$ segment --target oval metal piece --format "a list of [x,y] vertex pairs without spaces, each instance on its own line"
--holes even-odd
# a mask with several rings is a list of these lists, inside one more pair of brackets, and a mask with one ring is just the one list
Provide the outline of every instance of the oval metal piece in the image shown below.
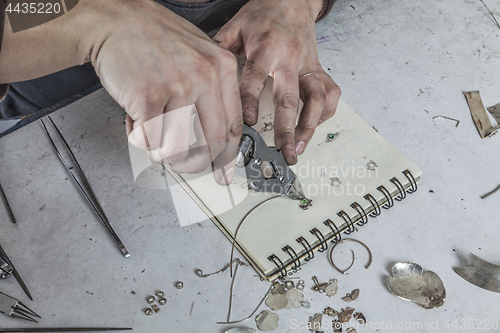
[[387,279],[387,284],[390,291],[401,299],[411,301],[421,306],[426,309],[443,306],[446,295],[446,291],[443,283],[437,274],[431,271],[424,271],[420,265],[412,263],[396,263],[391,270],[392,276]]
[[268,307],[272,310],[276,311],[282,309],[286,307],[288,303],[288,300],[286,294],[282,294],[278,293],[274,294],[270,293],[267,298],[265,302]]

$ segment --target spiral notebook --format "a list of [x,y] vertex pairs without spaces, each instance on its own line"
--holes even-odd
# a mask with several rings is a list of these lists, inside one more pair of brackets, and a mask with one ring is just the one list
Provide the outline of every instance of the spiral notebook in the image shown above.
[[[172,175],[232,243],[237,226],[241,223],[235,244],[238,249],[262,277],[271,281],[294,270],[299,266],[314,258],[315,250],[324,251],[331,242],[338,242],[342,236],[353,232],[356,226],[360,226],[417,190],[417,183],[423,171],[409,159],[390,144],[347,105],[341,100],[334,116],[318,127],[307,149],[293,169],[298,176],[307,197],[312,199],[312,206],[305,210],[299,208],[299,202],[286,197],[271,198],[276,194],[260,193],[249,190],[246,178],[236,177],[232,184],[226,187],[217,185],[208,169],[204,173],[196,175]],[[273,106],[269,84],[261,100],[258,124],[254,127],[264,138],[269,145],[273,146]],[[330,134],[336,134],[334,139],[329,142]],[[234,208],[228,210],[228,205]]]

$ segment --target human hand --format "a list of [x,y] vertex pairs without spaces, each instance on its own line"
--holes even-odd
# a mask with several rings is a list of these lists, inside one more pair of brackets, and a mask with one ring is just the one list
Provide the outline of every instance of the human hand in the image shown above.
[[[146,0],[124,1],[94,2],[96,15],[102,19],[96,21],[90,38],[83,43],[103,85],[110,94],[127,112],[127,133],[132,144],[149,151],[155,161],[169,163],[175,172],[195,173],[203,171],[212,162],[216,181],[220,184],[227,184],[232,180],[237,149],[241,135],[243,124],[237,78],[237,67],[235,57],[228,51],[217,45],[200,30],[185,20],[153,1]],[[197,131],[197,148],[190,149],[190,130],[193,105],[195,105],[201,126]],[[104,19],[99,13],[109,13]]]
[[[298,155],[303,153],[317,126],[334,115],[340,96],[340,89],[326,72],[322,68],[319,62],[316,40],[315,20],[321,9],[322,0],[250,0],[219,32],[214,38],[221,46],[237,55],[248,57],[244,67],[240,84],[240,91],[245,122],[250,125],[257,123],[259,99],[268,75],[274,77],[273,96],[275,107],[275,143],[277,148],[283,151],[286,161],[290,164],[296,164]],[[299,103],[299,98],[305,103],[296,126]]]

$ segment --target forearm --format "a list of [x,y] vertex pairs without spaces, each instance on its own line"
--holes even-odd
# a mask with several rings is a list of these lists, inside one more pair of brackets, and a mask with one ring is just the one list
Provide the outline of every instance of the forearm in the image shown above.
[[116,1],[107,0],[99,2],[99,0],[82,0],[75,8],[66,14],[44,24],[19,32],[13,33],[7,16],[4,28],[4,34],[2,48],[0,55],[0,84],[22,81],[32,79],[53,73],[63,69],[89,61],[89,55],[92,50],[93,42],[99,34],[108,31],[106,20],[102,20],[102,12],[108,9],[110,3],[116,3]]

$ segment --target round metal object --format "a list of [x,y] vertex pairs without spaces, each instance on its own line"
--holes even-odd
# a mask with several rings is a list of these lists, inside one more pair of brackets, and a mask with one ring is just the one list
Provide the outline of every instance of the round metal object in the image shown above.
[[153,304],[152,307],[151,307],[154,312],[157,313],[161,310],[160,309],[157,305]]
[[285,177],[282,175],[280,175],[278,179],[280,183],[284,183],[285,181]]
[[153,296],[148,296],[146,300],[147,303],[150,304],[154,303],[155,299],[155,297]]
[[204,276],[203,275],[203,271],[200,269],[196,269],[195,272],[196,275],[200,277]]
[[175,287],[178,289],[182,289],[184,286],[183,282],[179,281],[175,283]]
[[153,314],[153,310],[151,308],[147,308],[143,311],[147,316],[151,316]]
[[165,305],[167,302],[168,301],[164,298],[160,298],[158,301],[159,304],[161,305]]
[[293,286],[295,286],[293,281],[286,281],[286,282],[285,284],[287,289],[291,289],[295,287]]
[[260,166],[262,163],[262,159],[260,157],[256,157],[258,158],[255,158],[254,163],[256,166]]
[[155,294],[156,296],[160,298],[164,298],[165,297],[165,293],[162,291],[157,291]]

